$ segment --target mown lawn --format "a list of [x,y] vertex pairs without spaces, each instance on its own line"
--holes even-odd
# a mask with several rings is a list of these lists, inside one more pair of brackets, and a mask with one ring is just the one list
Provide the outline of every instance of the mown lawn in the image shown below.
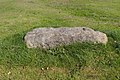
[[[0,80],[120,80],[120,0],[0,0]],[[93,28],[93,29],[101,31],[107,34],[109,41],[107,45],[87,43],[76,43],[47,50],[43,49],[28,49],[25,44],[23,39],[26,33],[34,28],[43,27],[84,27],[82,26]]]

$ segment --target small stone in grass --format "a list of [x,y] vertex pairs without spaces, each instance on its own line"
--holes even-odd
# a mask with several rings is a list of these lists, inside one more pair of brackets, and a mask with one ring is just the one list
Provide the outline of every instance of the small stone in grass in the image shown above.
[[98,43],[107,44],[108,40],[108,39],[106,34],[99,31],[94,31],[93,29],[84,27],[75,27],[71,28],[67,27],[63,27],[59,28],[38,28],[34,29],[26,34],[25,39],[24,37],[27,47],[30,48],[38,48],[36,47],[43,48],[53,48],[57,46],[66,45],[76,42],[89,42]]

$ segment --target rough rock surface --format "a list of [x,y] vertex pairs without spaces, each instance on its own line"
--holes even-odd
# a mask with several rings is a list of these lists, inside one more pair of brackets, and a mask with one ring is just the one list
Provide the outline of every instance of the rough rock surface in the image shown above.
[[108,38],[107,38],[106,34],[103,33],[98,31],[95,31],[92,29],[84,27],[75,27],[71,28],[67,27],[69,28],[63,27],[65,28],[38,28],[34,29],[26,34],[25,39],[24,37],[27,47],[30,48],[38,48],[36,47],[43,48],[51,48],[65,44],[69,44],[75,42],[86,42],[101,43],[106,44],[108,42]]

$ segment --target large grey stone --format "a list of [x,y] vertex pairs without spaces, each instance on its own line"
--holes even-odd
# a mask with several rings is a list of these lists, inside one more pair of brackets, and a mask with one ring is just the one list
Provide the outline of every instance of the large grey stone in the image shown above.
[[74,42],[86,42],[101,43],[106,44],[108,42],[108,38],[107,38],[106,34],[103,33],[98,31],[95,31],[92,29],[84,27],[75,27],[71,28],[63,27],[65,28],[61,27],[63,28],[38,28],[34,29],[26,34],[25,39],[24,37],[27,47],[30,48],[38,48],[36,47],[43,48],[51,48],[62,45],[66,45]]

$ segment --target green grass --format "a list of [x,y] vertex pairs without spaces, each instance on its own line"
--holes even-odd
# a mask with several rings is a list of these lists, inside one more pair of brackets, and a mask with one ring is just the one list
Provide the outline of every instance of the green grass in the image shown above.
[[[0,80],[119,80],[120,78],[120,0],[0,0]],[[93,29],[101,31],[107,34],[109,41],[107,45],[87,43],[76,43],[51,49],[46,50],[44,49],[28,49],[25,44],[23,38],[27,32],[33,29],[33,28],[42,27],[77,27],[75,26],[79,27],[83,26],[93,28]]]

